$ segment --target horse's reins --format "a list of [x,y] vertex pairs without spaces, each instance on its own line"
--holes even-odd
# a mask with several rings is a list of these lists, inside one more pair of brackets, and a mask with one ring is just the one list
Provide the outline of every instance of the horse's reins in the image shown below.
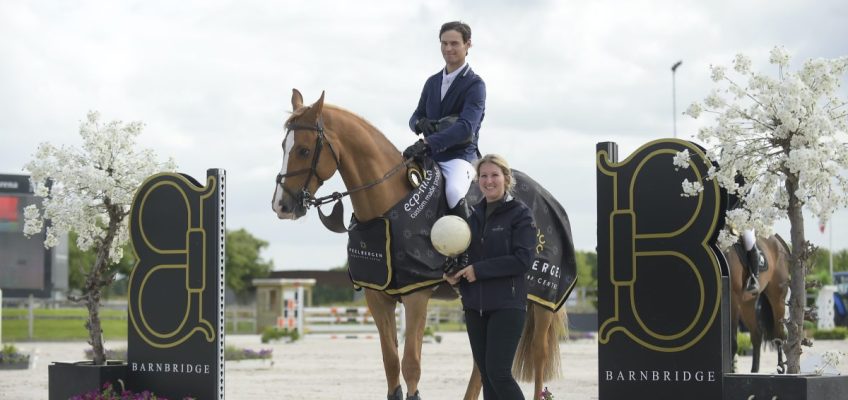
[[[317,166],[325,142],[334,158],[337,170],[340,165],[339,158],[330,141],[325,137],[323,118],[319,118],[315,126],[297,124],[292,122],[286,124],[287,136],[294,130],[309,130],[317,132],[315,150],[310,168],[305,168],[284,174],[277,174],[276,183],[282,186],[282,179],[289,177],[310,173],[307,178],[298,196],[298,200],[307,210],[312,206],[316,206],[321,220],[325,227],[332,231],[339,233],[348,232],[341,220],[343,209],[341,199],[359,191],[366,190],[383,182],[398,172],[402,168],[408,166],[412,159],[402,161],[377,180],[342,192],[334,192],[329,195],[315,198],[307,189],[313,175],[318,183],[319,188],[325,180],[318,176]],[[330,202],[337,202],[329,216],[325,216],[319,207]]]

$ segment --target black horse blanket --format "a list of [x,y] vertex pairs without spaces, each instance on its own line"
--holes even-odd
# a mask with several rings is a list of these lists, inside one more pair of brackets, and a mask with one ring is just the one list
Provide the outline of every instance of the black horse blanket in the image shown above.
[[[358,222],[353,217],[349,228],[348,255],[349,274],[354,285],[385,291],[389,294],[402,294],[435,285],[442,281],[442,269],[446,258],[434,250],[429,235],[433,223],[444,214],[447,208],[443,192],[443,179],[437,164],[428,159],[421,164],[425,173],[421,185],[383,216],[367,222]],[[559,310],[573,289],[577,277],[575,256],[569,219],[564,209],[550,193],[522,171],[512,170],[516,181],[515,195],[532,209],[538,229],[536,255],[527,276],[528,300],[554,311]],[[466,198],[469,204],[474,204],[482,198],[477,185],[473,185]]]

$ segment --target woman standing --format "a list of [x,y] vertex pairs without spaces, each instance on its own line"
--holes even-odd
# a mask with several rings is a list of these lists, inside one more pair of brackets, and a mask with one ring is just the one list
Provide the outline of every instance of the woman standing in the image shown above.
[[525,320],[527,291],[525,276],[532,262],[537,230],[530,210],[523,202],[511,196],[514,180],[507,161],[499,155],[490,154],[483,157],[476,166],[479,187],[485,198],[475,205],[468,222],[472,233],[472,240],[468,250],[470,264],[453,275],[443,277],[451,284],[459,284],[468,333],[474,359],[481,373],[485,399],[511,400],[524,398],[519,386],[512,375],[512,364]]

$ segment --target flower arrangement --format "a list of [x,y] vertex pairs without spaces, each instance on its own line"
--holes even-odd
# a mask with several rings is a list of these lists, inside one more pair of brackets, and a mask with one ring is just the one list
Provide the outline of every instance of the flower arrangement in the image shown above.
[[3,346],[2,351],[0,351],[0,364],[28,364],[30,357],[30,355],[22,353],[12,344],[7,344]]
[[238,348],[234,346],[227,346],[225,349],[225,360],[230,361],[237,361],[255,359],[266,359],[270,360],[272,357],[273,349],[261,349],[257,351],[255,350]]
[[[111,382],[106,382],[101,389],[92,391],[87,393],[71,397],[70,400],[168,400],[167,398],[158,396],[151,392],[145,391],[135,393],[129,390],[116,390]],[[186,397],[182,400],[195,400],[194,398]]]
[[549,391],[547,387],[545,387],[541,393],[540,391],[540,400],[554,400],[554,398],[553,394]]

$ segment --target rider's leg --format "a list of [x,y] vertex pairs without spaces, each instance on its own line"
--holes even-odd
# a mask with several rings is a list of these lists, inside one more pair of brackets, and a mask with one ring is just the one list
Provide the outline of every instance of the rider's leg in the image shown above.
[[750,277],[746,285],[746,291],[751,292],[759,292],[760,288],[758,280],[760,268],[762,264],[762,256],[756,244],[756,236],[754,230],[750,229],[743,232],[743,242],[745,247],[747,258],[747,265],[750,275]]
[[470,210],[465,201],[465,197],[476,174],[475,170],[473,165],[467,161],[462,159],[453,159],[443,162],[439,162],[444,178],[445,193],[449,214],[460,216],[461,218],[466,219],[470,216]]
[[[465,197],[476,174],[476,172],[473,165],[467,161],[462,159],[454,159],[443,162],[439,162],[444,178],[445,193],[448,207],[448,214],[455,215],[466,220],[471,216],[471,211],[469,207],[466,203]],[[448,273],[454,272],[468,264],[468,257],[466,252],[456,257],[449,259],[445,267],[445,272]]]

